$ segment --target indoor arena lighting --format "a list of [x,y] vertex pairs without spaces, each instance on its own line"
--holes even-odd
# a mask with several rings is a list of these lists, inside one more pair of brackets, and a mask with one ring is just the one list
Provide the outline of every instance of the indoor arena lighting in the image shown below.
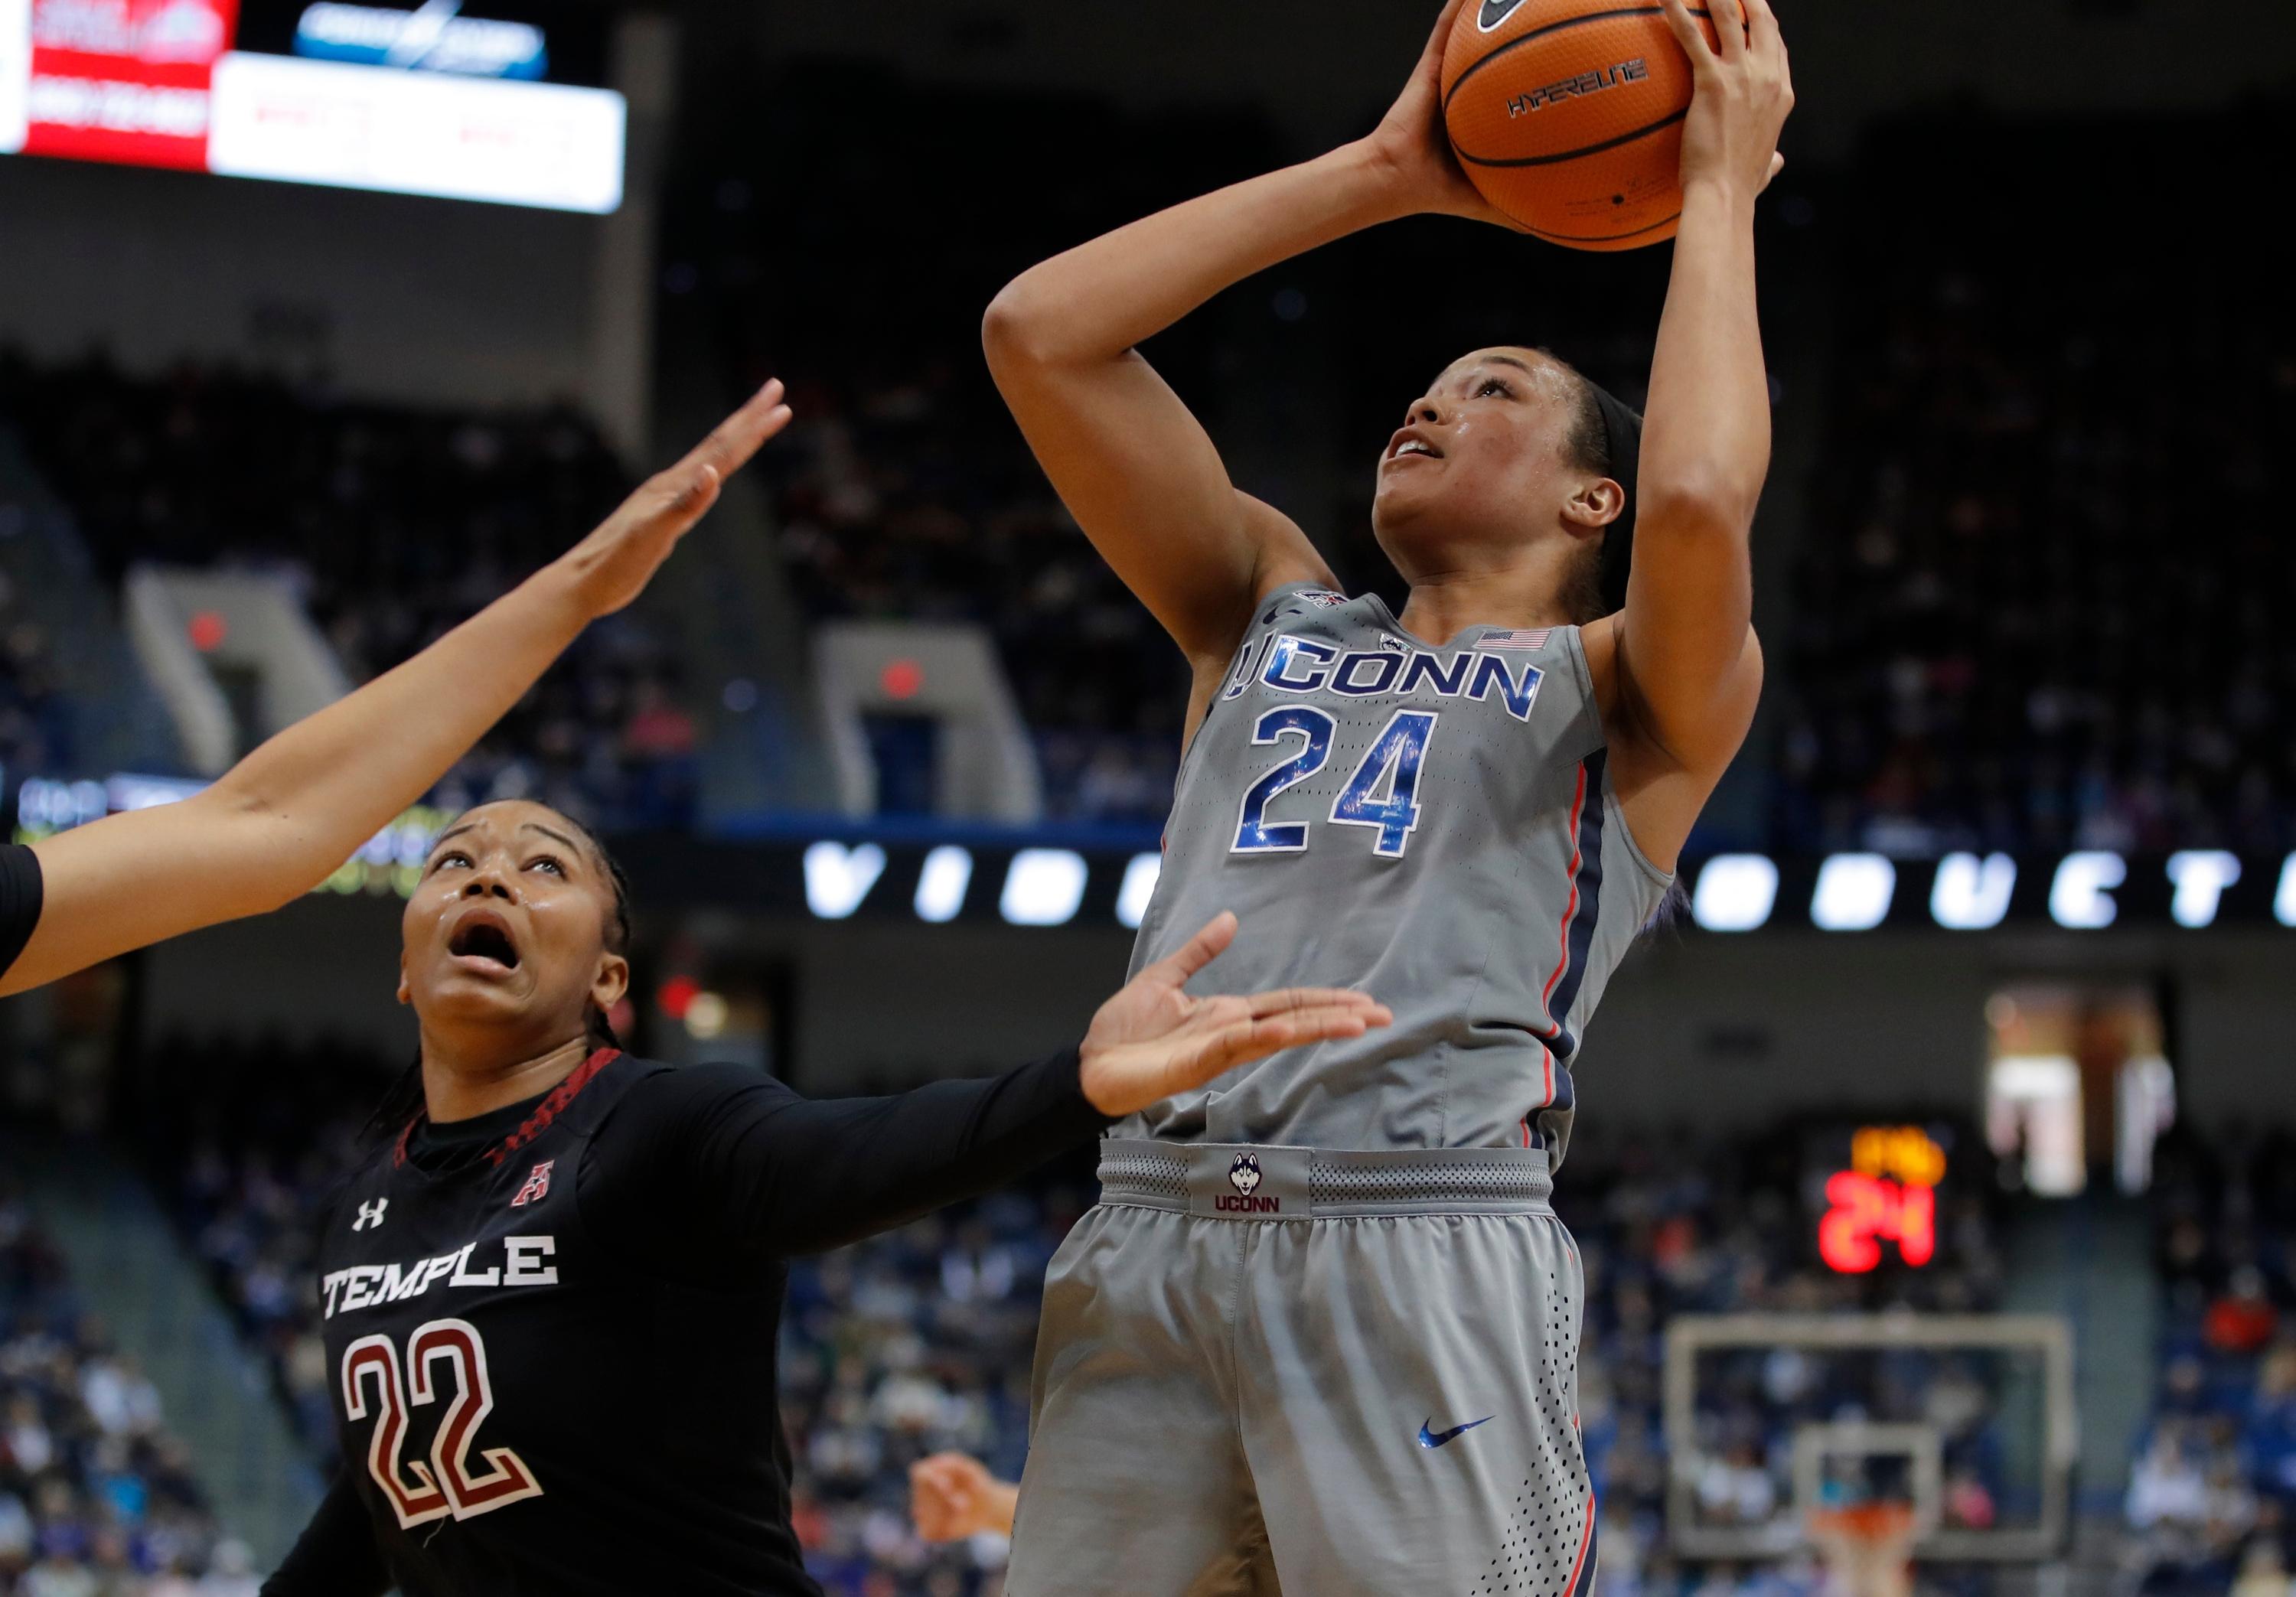
[[2275,915],[2279,923],[2286,927],[2296,928],[2296,853],[2292,853],[2284,860],[2275,899]]
[[818,918],[846,919],[859,907],[882,872],[887,859],[883,849],[873,842],[849,848],[839,842],[824,840],[808,846],[802,859],[808,906]]
[[1000,899],[1000,910],[1005,921],[1015,925],[1054,926],[1063,924],[1075,916],[1082,897],[1089,872],[1083,856],[1068,849],[1029,848],[1016,853],[1008,870]]
[[1701,871],[1693,897],[1693,915],[1699,926],[1712,931],[1750,931],[1759,929],[1768,920],[1775,901],[1779,871],[1773,861],[1757,854],[1717,855]]
[[1812,920],[1819,929],[1833,931],[1861,931],[1877,927],[1887,916],[1894,896],[1896,868],[1889,859],[1874,853],[1833,855],[1824,861],[1819,872],[1811,905]]
[[2223,890],[2239,881],[2243,870],[2236,856],[2223,850],[2185,850],[2170,855],[2166,869],[2175,887],[2170,913],[2179,926],[2196,929],[2209,926],[2215,921]]
[[1116,914],[1120,925],[1137,930],[1144,919],[1160,876],[1161,855],[1158,852],[1144,852],[1134,856],[1128,864],[1117,898]]
[[1994,853],[1980,860],[1972,853],[1958,852],[1947,855],[1938,866],[1931,897],[1931,912],[1938,925],[1949,930],[1984,930],[1998,925],[2008,911],[2017,876],[2016,863],[2007,855]]
[[2059,925],[2076,930],[2100,929],[2112,924],[2120,907],[2110,892],[2127,880],[2126,862],[2116,853],[2092,850],[2071,853],[2060,863],[2054,878],[2049,898],[2050,913]]
[[952,920],[963,906],[973,869],[972,856],[967,849],[953,845],[937,846],[927,855],[922,867],[914,902],[916,914],[928,922],[941,923]]

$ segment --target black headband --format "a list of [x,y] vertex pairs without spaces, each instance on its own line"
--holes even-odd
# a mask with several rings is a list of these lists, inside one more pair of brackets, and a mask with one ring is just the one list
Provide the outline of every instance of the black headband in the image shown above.
[[1607,612],[1623,610],[1631,563],[1634,529],[1637,504],[1637,482],[1642,418],[1591,379],[1587,383],[1601,413],[1607,438],[1611,477],[1624,489],[1625,504],[1620,514],[1606,529],[1601,557],[1600,588]]

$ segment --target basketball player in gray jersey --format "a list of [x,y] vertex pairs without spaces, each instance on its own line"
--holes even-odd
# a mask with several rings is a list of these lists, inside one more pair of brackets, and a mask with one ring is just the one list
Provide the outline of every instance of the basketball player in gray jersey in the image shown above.
[[[1361,227],[1429,210],[1496,220],[1449,157],[1435,86],[1453,0],[1402,97],[1368,139],[1153,216],[1035,267],[1000,293],[984,326],[990,367],[1045,470],[1086,534],[1194,662],[1187,746],[1136,970],[1223,907],[1241,913],[1250,946],[1210,976],[1223,992],[1307,984],[1364,987],[1394,1010],[1391,1029],[1276,1056],[1152,1107],[1103,1146],[1103,1201],[1073,1230],[1049,1273],[1009,1593],[1156,1596],[1281,1589],[1299,1597],[1438,1593],[1578,1597],[1593,1584],[1595,1507],[1576,1427],[1580,1265],[1546,1200],[1570,1129],[1577,1051],[1606,977],[1668,889],[1677,851],[1751,721],[1762,673],[1751,614],[1750,528],[1769,458],[1769,405],[1757,316],[1752,217],[1792,98],[1784,51],[1767,0],[1712,0],[1718,48],[1679,0],[1661,5],[1696,74],[1683,147],[1683,215],[1649,384],[1647,425],[1557,358],[1528,348],[1483,348],[1454,362],[1407,408],[1379,464],[1374,529],[1411,589],[1402,610],[1344,594],[1298,525],[1233,487],[1211,439],[1135,347],[1234,282]],[[1398,311],[1443,286],[1398,284]]]

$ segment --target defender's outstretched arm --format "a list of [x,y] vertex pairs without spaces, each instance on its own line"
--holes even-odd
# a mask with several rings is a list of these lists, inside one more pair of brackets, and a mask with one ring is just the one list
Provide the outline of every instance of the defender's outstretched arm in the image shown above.
[[1259,595],[1288,581],[1332,581],[1326,564],[1289,518],[1234,489],[1212,440],[1135,348],[1241,279],[1359,229],[1410,214],[1435,211],[1498,220],[1456,168],[1441,127],[1437,81],[1444,42],[1460,0],[1450,0],[1404,94],[1374,135],[1316,159],[1178,205],[1042,263],[1010,283],[988,308],[983,340],[993,375],[1047,474],[1087,536],[1196,664],[1200,681],[1222,672]]
[[203,791],[182,802],[110,817],[35,844],[42,908],[37,924],[16,962],[0,972],[0,995],[21,991],[132,949],[201,927],[273,909],[310,889],[432,786],[526,692],[590,621],[627,606],[717,497],[722,482],[790,419],[778,381],[770,383],[684,459],[648,480],[579,545],[414,658],[266,741]]
[[1683,149],[1684,204],[1669,292],[1654,352],[1641,455],[1634,562],[1623,613],[1614,621],[1618,710],[1632,783],[1646,794],[1636,828],[1638,840],[1663,863],[1678,851],[1704,798],[1744,739],[1759,692],[1762,661],[1751,628],[1751,529],[1771,455],[1770,405],[1758,315],[1752,221],[1756,198],[1778,169],[1777,138],[1793,102],[1786,53],[1769,0],[1714,0],[1719,49],[1709,45],[1684,0],[1663,0],[1667,16],[1693,63],[1696,84]]

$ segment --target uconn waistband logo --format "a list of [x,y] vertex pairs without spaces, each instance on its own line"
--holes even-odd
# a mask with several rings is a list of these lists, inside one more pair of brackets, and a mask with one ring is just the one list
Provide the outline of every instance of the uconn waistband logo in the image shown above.
[[1281,1200],[1273,1197],[1264,1198],[1254,1196],[1262,1178],[1261,1167],[1254,1153],[1244,1151],[1237,1154],[1232,1161],[1227,1178],[1236,1195],[1217,1194],[1214,1200],[1214,1208],[1218,1211],[1251,1214],[1280,1212]]

